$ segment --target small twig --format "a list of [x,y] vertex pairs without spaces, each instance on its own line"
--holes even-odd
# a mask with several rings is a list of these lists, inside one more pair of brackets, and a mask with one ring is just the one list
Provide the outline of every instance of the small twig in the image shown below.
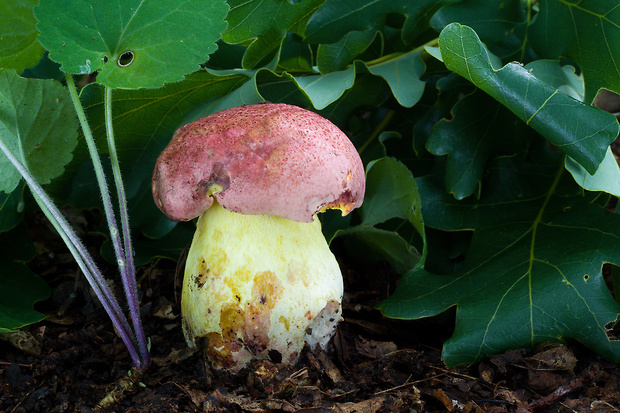
[[145,387],[141,380],[144,375],[144,370],[140,370],[134,367],[124,376],[119,379],[112,391],[109,392],[97,405],[94,409],[94,411],[99,411],[110,407],[121,402],[126,397],[128,393],[135,392],[138,387]]
[[550,394],[532,402],[528,404],[528,409],[533,410],[549,406],[556,402],[559,399],[567,394],[580,389],[584,386],[583,377],[578,377],[571,381],[568,385],[564,386],[560,386]]
[[0,361],[0,365],[5,365],[9,366],[15,364],[20,367],[31,368],[33,368],[33,366],[32,364],[28,364],[16,363],[10,362]]
[[[403,388],[404,387],[411,386],[415,386],[414,382],[409,382],[410,378],[411,380],[412,375],[410,375],[405,382],[400,385],[395,386],[391,388],[383,390],[373,393],[373,397],[374,396],[386,393]],[[428,379],[423,379],[418,381],[417,382],[423,381]]]

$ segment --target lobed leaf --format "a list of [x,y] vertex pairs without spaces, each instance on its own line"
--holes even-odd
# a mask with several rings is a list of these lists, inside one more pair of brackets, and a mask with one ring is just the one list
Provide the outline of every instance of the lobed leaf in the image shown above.
[[40,32],[39,40],[50,53],[51,59],[61,64],[64,73],[83,74],[99,71],[97,80],[100,84],[114,88],[134,89],[139,88],[158,88],[166,83],[180,81],[186,75],[199,69],[217,47],[215,43],[226,27],[225,18],[229,8],[224,0],[166,0],[160,1],[142,0],[42,0],[35,10]]
[[481,181],[488,161],[491,156],[520,154],[524,152],[533,132],[518,120],[500,104],[485,94],[479,92],[466,96],[458,101],[452,110],[452,120],[442,119],[433,127],[426,143],[428,151],[439,156],[447,155],[445,177],[446,190],[458,199],[462,199],[473,194]]
[[401,273],[408,271],[424,259],[425,251],[421,254],[396,231],[379,228],[377,226],[389,220],[398,219],[409,221],[425,244],[424,225],[421,212],[421,202],[416,183],[407,167],[397,160],[390,157],[384,157],[372,162],[368,165],[366,193],[364,203],[360,209],[361,224],[338,231],[335,235],[344,237],[347,247],[362,253],[364,263],[384,260],[390,263],[395,270]]
[[429,24],[440,33],[448,25],[456,22],[473,28],[484,43],[495,54],[505,61],[515,60],[522,62],[528,62],[537,58],[533,52],[527,40],[527,32],[532,4],[521,0],[510,0],[498,2],[490,2],[486,0],[466,0],[456,3],[448,4],[433,15]]
[[568,58],[577,64],[583,73],[585,84],[585,103],[591,103],[600,89],[605,88],[620,93],[620,67],[617,60],[620,55],[620,9],[616,0],[584,0],[578,1],[547,0],[539,2],[539,13],[529,29],[528,36],[534,49],[540,56],[552,59],[560,57]]
[[620,198],[620,167],[609,147],[606,155],[595,174],[591,175],[580,165],[569,157],[566,158],[565,164],[566,168],[571,174],[577,183],[583,188],[590,191],[602,191]]
[[253,68],[276,51],[279,47],[288,30],[301,36],[307,21],[315,10],[322,4],[324,0],[312,0],[296,3],[277,0],[229,0],[231,9],[227,19],[229,26],[223,34],[223,40],[229,43],[238,44],[250,43],[243,57],[242,66],[245,70]]
[[411,107],[417,103],[420,99],[424,90],[425,82],[420,79],[425,72],[426,67],[421,57],[421,50],[415,50],[400,56],[375,65],[368,65],[368,70],[373,74],[381,77],[385,79],[390,87],[395,97],[402,106],[407,107]]
[[317,65],[320,72],[324,74],[336,71],[345,70],[350,63],[361,53],[371,45],[377,33],[377,29],[373,28],[365,31],[351,31],[345,34],[338,42],[327,44],[319,44],[317,54]]
[[[77,142],[77,121],[68,92],[60,83],[53,80],[25,79],[18,76],[14,71],[0,69],[0,137],[19,160],[27,166],[40,184],[48,183],[64,171],[64,167],[72,158],[72,152]],[[22,177],[5,156],[0,153],[0,190],[10,194],[18,185]]]
[[311,17],[306,28],[305,37],[309,43],[333,43],[343,38],[350,31],[366,31],[377,25],[381,25],[388,14],[399,13],[407,16],[401,34],[405,43],[410,43],[425,30],[429,27],[429,22],[434,13],[446,4],[452,3],[459,0],[419,0],[415,1],[407,0],[375,0],[363,2],[352,0],[327,0],[323,6]]
[[511,63],[498,70],[494,69],[487,53],[476,33],[471,28],[454,23],[447,26],[440,35],[439,44],[443,60],[447,68],[466,78],[511,110],[514,114],[565,153],[570,156],[592,174],[596,171],[604,157],[608,146],[618,135],[618,123],[613,115],[583,104],[538,79],[520,64]]
[[537,167],[507,158],[497,160],[493,172],[500,179],[487,189],[479,201],[456,201],[444,192],[439,181],[428,178],[418,179],[423,205],[423,214],[427,225],[449,231],[476,228],[462,269],[451,275],[435,275],[418,268],[406,274],[394,295],[381,304],[381,310],[390,317],[403,318],[429,317],[457,305],[455,334],[444,344],[443,358],[449,366],[478,361],[487,354],[498,353],[512,348],[531,347],[543,342],[574,338],[610,360],[620,361],[620,342],[610,339],[608,327],[617,319],[620,308],[607,289],[601,270],[605,262],[618,263],[617,246],[620,240],[620,216],[607,212],[599,206],[589,202],[563,173],[563,163],[550,164],[558,170],[556,174],[549,166]]

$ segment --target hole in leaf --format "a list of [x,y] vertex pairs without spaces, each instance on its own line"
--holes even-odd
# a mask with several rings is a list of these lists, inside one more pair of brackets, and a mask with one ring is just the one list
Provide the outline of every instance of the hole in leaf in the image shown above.
[[126,51],[118,58],[117,63],[120,67],[126,67],[130,65],[131,65],[134,60],[134,53],[131,51]]
[[103,58],[103,62],[106,63],[107,63],[109,59],[107,58],[109,57],[105,56]]

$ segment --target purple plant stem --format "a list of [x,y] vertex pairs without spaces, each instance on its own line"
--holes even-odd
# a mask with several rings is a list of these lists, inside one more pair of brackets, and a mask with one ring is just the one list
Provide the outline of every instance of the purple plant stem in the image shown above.
[[123,235],[126,271],[121,272],[126,298],[128,303],[136,337],[141,355],[146,368],[150,363],[150,359],[147,342],[141,321],[135,272],[135,266],[133,258],[133,249],[131,239],[127,202],[116,149],[112,117],[112,88],[105,87],[105,111],[106,129],[110,159],[117,192],[118,204]]
[[135,366],[140,367],[141,361],[136,349],[135,341],[131,329],[114,296],[92,258],[64,216],[23,164],[13,154],[2,139],[0,139],[0,149],[18,171],[29,186],[42,210],[56,229],[69,249],[102,305],[112,321],[129,352]]
[[130,257],[131,267],[131,274],[129,269],[128,258],[132,254],[132,250],[124,251],[122,243],[106,178],[90,127],[78,96],[72,74],[65,74],[69,91],[85,138],[99,187],[111,240],[130,309],[131,316],[134,326],[134,336],[139,344],[141,359],[140,368],[146,369],[150,363],[146,341],[140,319],[139,309],[137,303],[137,291],[135,275],[133,268],[133,257]]

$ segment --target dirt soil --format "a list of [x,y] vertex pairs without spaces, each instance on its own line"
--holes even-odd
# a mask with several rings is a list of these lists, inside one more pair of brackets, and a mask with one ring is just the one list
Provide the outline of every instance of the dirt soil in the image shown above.
[[[105,408],[96,407],[121,381],[126,383],[131,361],[121,341],[70,257],[43,221],[33,217],[30,223],[40,254],[31,265],[53,288],[53,297],[38,307],[48,318],[23,332],[3,338],[13,341],[0,341],[0,412],[231,412],[539,412],[603,412],[620,411],[620,366],[604,361],[577,343],[542,346],[531,351],[519,350],[488,357],[478,365],[453,369],[446,368],[440,357],[441,343],[449,337],[452,323],[449,315],[437,319],[413,321],[389,320],[372,307],[392,291],[398,278],[386,265],[360,270],[343,259],[346,292],[343,305],[344,318],[328,352],[312,353],[307,348],[296,366],[283,366],[267,361],[259,362],[237,375],[211,370],[201,352],[188,350],[182,335],[180,316],[180,276],[173,261],[161,260],[138,270],[145,329],[151,339],[152,367],[141,376],[133,375],[135,385]],[[73,215],[74,223],[83,226],[89,245],[99,245],[103,239],[86,230],[91,218],[87,213]],[[102,262],[106,274],[114,274],[114,269]],[[121,293],[119,283],[109,282]]]
[[[283,366],[268,361],[258,362],[237,375],[212,370],[201,352],[188,350],[181,331],[180,308],[180,276],[173,261],[161,260],[138,270],[143,318],[146,332],[151,341],[152,365],[144,374],[126,378],[132,363],[122,342],[69,255],[45,222],[36,215],[27,221],[40,254],[30,265],[53,289],[53,297],[37,306],[48,318],[18,333],[4,336],[0,343],[0,412],[253,412],[371,413],[379,412],[620,412],[620,366],[607,362],[575,342],[543,345],[536,349],[512,351],[487,357],[477,365],[448,369],[441,359],[441,345],[451,334],[453,315],[449,314],[432,319],[413,321],[391,320],[381,316],[374,306],[394,290],[398,277],[386,266],[356,268],[336,242],[334,248],[344,270],[346,293],[343,302],[344,318],[328,352],[313,353],[306,349],[296,366]],[[93,231],[92,224],[99,218],[90,212],[70,214],[95,256],[104,238]],[[129,390],[101,409],[96,406],[120,383],[130,383]],[[115,270],[100,259],[100,265],[118,296],[122,296],[122,288],[114,277]]]

